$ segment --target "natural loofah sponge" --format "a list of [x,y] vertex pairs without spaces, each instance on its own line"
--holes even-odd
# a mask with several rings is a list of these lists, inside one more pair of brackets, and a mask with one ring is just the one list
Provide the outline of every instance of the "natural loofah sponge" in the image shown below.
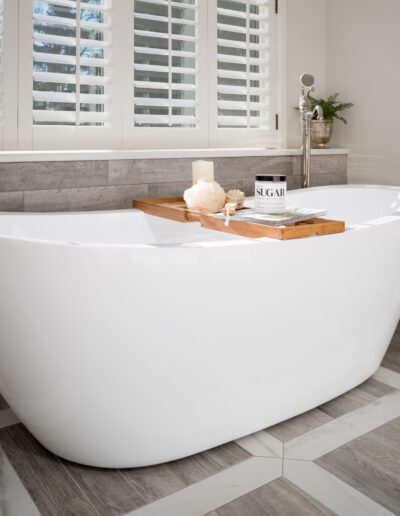
[[225,199],[226,197],[224,189],[215,181],[210,182],[208,181],[199,180],[196,184],[184,192],[184,199],[189,209],[205,212],[214,213],[221,211],[225,204]]

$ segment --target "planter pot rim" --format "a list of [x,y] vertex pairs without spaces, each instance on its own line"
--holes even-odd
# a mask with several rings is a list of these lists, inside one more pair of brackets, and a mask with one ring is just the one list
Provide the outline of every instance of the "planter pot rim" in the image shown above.
[[318,123],[329,124],[333,124],[334,121],[333,120],[329,120],[323,119],[325,120],[311,120],[311,123]]

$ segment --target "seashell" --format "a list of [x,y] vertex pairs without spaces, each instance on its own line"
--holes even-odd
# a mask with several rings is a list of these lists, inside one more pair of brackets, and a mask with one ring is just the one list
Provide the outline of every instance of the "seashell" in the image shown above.
[[226,195],[224,190],[217,182],[213,181],[212,182],[206,181],[200,179],[198,182],[184,192],[184,199],[189,209],[205,212],[212,213],[220,212],[224,206]]
[[225,202],[228,203],[234,203],[236,204],[236,208],[239,209],[243,208],[243,205],[245,200],[245,196],[243,192],[238,189],[231,189],[233,190],[229,190],[226,194],[226,198]]

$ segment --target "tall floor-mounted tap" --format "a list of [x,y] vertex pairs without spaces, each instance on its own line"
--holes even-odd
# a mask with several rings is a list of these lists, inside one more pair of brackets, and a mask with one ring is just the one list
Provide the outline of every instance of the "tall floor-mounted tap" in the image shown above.
[[302,156],[301,179],[301,187],[306,188],[310,186],[311,166],[311,121],[316,113],[318,120],[323,120],[323,114],[321,106],[318,105],[311,111],[309,103],[309,99],[310,93],[315,90],[313,86],[315,81],[314,76],[308,73],[303,73],[300,78],[301,89],[301,93],[299,101],[299,108],[301,116],[302,126]]

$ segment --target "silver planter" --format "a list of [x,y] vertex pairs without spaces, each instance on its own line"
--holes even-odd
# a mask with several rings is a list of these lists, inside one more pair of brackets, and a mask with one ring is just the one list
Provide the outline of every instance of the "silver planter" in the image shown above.
[[311,120],[311,139],[314,147],[323,148],[328,144],[331,139],[333,130],[333,121],[321,120]]

